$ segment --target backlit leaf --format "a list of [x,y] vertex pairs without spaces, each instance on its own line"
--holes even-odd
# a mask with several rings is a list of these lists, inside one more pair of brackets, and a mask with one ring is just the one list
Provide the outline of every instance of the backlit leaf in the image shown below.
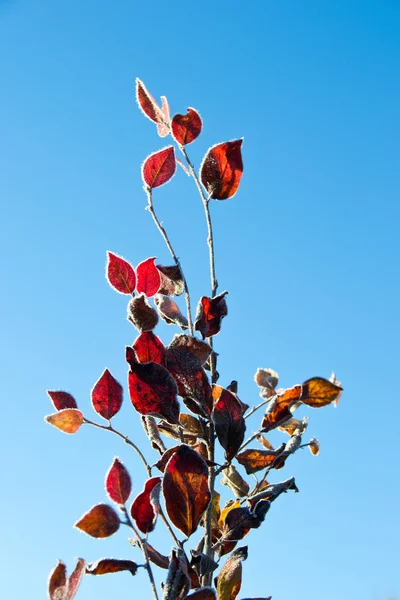
[[209,149],[204,158],[200,168],[200,177],[203,184],[211,198],[219,200],[224,200],[234,196],[239,186],[243,170],[243,165],[241,151],[243,139],[233,141],[217,144]]
[[110,498],[119,505],[124,505],[130,496],[131,490],[131,478],[126,468],[117,457],[114,461],[107,474],[105,482],[106,490]]
[[52,391],[48,390],[47,393],[51,399],[54,406],[57,411],[65,409],[70,409],[77,408],[77,403],[71,394],[63,391]]
[[158,269],[160,273],[161,281],[159,292],[161,295],[172,296],[177,296],[181,295],[184,291],[184,279],[182,271],[180,267],[176,265],[171,266],[167,266],[157,265],[157,269]]
[[117,292],[124,294],[132,294],[135,289],[136,281],[136,277],[134,269],[131,264],[121,257],[109,251],[107,253],[107,259],[106,274],[108,282]]
[[159,123],[163,121],[163,114],[161,110],[141,80],[137,78],[136,81],[136,97],[139,107],[142,111],[144,115],[155,123]]
[[317,456],[319,454],[320,450],[320,445],[317,439],[316,438],[312,438],[309,442],[308,446],[312,454]]
[[203,339],[216,335],[220,330],[222,320],[228,313],[225,297],[228,292],[225,291],[214,298],[202,297],[199,302],[196,314],[195,329],[201,333]]
[[247,496],[249,492],[250,487],[248,483],[244,480],[240,474],[233,465],[229,465],[223,472],[223,476],[221,481],[222,485],[226,485],[228,487],[232,490],[236,497],[241,498]]
[[247,474],[251,474],[270,466],[274,464],[276,459],[282,452],[285,445],[282,446],[276,450],[270,450],[248,449],[237,455],[236,458],[240,464],[244,466]]
[[218,600],[235,600],[240,590],[242,581],[242,561],[247,559],[247,547],[241,547],[234,551],[223,566],[218,577],[217,591],[218,593]]
[[296,430],[299,433],[304,433],[307,427],[308,418],[303,418],[300,422],[300,420],[294,418],[290,418],[290,419],[282,424],[279,428],[280,431],[283,431],[289,435],[293,435]]
[[146,534],[154,530],[157,517],[159,513],[159,497],[161,486],[161,477],[153,477],[146,481],[144,489],[135,499],[131,507],[131,515],[140,531]]
[[161,365],[154,362],[144,363],[139,363],[132,348],[127,347],[127,361],[130,366],[130,370],[128,374],[128,380],[130,399],[135,409],[141,414],[165,418],[168,422],[173,424],[178,422],[179,414],[179,405],[176,397],[177,391],[177,386],[175,381],[167,370]]
[[323,407],[333,402],[337,403],[342,392],[342,388],[334,383],[333,383],[328,380],[321,377],[314,377],[304,382],[302,388],[301,401],[306,404],[314,408],[318,408]]
[[144,293],[147,297],[151,297],[157,293],[159,289],[161,280],[160,278],[160,274],[157,268],[154,263],[156,257],[152,257],[147,259],[143,261],[138,265],[136,270],[137,276],[137,293]]
[[67,573],[66,566],[60,559],[55,568],[51,572],[49,576],[48,585],[48,595],[50,600],[64,600],[67,590]]
[[292,417],[291,409],[300,399],[302,392],[302,385],[297,385],[288,389],[287,389],[281,394],[277,395],[269,404],[262,423],[262,427],[266,433],[267,432],[279,426]]
[[149,544],[147,541],[142,542],[146,545],[147,553],[151,562],[160,568],[164,569],[168,569],[169,563],[169,559],[167,556],[163,555],[157,551],[154,547]]
[[108,369],[105,370],[91,391],[91,398],[93,407],[96,413],[97,413],[105,419],[110,420],[114,415],[118,413],[122,405],[123,393],[122,387],[116,379],[112,375]]
[[77,409],[63,409],[56,413],[45,417],[46,422],[54,426],[65,433],[70,434],[74,434],[80,427],[83,424],[84,420],[83,414]]
[[142,332],[137,338],[133,344],[133,348],[135,352],[137,359],[140,363],[151,362],[155,362],[164,366],[165,366],[166,349],[160,339],[151,331]]
[[179,449],[179,448],[178,444],[166,450],[161,457],[154,466],[158,468],[161,472],[164,472],[167,464],[172,455]]
[[79,587],[86,568],[86,561],[83,559],[78,559],[76,566],[74,570],[71,574],[68,580],[68,589],[65,600],[72,600],[74,597]]
[[225,457],[229,462],[233,458],[243,442],[246,426],[241,405],[233,393],[218,386],[214,386],[213,391],[213,397],[216,398],[215,391],[218,390],[217,399],[214,406],[212,417],[215,427],[216,434],[221,445],[225,451]]
[[279,378],[278,373],[272,369],[258,368],[254,378],[257,385],[261,387],[267,387],[273,391],[278,384]]
[[211,496],[208,484],[208,467],[199,454],[186,445],[181,445],[170,459],[165,470],[163,481],[163,490],[167,511],[172,523],[188,537],[196,530],[200,519],[209,504]]
[[179,419],[184,429],[184,434],[190,434],[196,437],[203,437],[204,435],[203,427],[199,419],[189,414],[181,413]]
[[148,332],[155,328],[158,322],[158,315],[154,308],[150,306],[144,294],[143,293],[131,299],[128,304],[127,319],[131,322],[133,326],[141,332]]
[[142,166],[142,177],[146,186],[151,189],[161,186],[168,182],[173,176],[176,170],[176,165],[175,152],[173,146],[169,146],[165,148],[149,155],[144,162]]
[[189,107],[186,115],[178,114],[174,115],[171,122],[172,130],[172,134],[175,140],[181,145],[186,145],[192,142],[200,135],[202,128],[202,121],[198,112],[194,109]]
[[180,326],[182,330],[188,329],[188,323],[187,319],[181,312],[176,302],[167,296],[161,294],[157,294],[154,300],[156,305],[158,309],[159,314],[164,321],[168,324],[175,324]]
[[106,504],[100,504],[91,508],[74,526],[89,535],[96,538],[104,538],[109,537],[115,533],[119,528],[120,524],[120,520],[118,515],[112,507]]
[[105,558],[89,564],[86,569],[86,574],[93,575],[99,575],[110,574],[119,572],[124,571],[129,571],[132,575],[136,574],[138,567],[136,563],[130,560],[125,560],[109,558]]
[[265,449],[270,450],[274,450],[274,448],[272,444],[262,435],[258,435],[256,439]]

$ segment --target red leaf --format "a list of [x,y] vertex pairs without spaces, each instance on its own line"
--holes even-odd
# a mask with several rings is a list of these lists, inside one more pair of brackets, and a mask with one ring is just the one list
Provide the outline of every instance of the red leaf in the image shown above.
[[108,369],[106,369],[95,385],[91,393],[92,404],[95,411],[106,420],[110,420],[121,408],[123,396],[123,391],[122,387],[112,375]]
[[155,257],[147,259],[139,264],[136,269],[137,275],[137,293],[144,293],[148,297],[150,297],[157,293],[159,289],[161,281],[160,274],[157,268],[154,263]]
[[108,282],[114,289],[123,294],[132,294],[135,288],[136,280],[135,272],[131,264],[121,257],[109,251],[107,253],[108,260],[106,270],[106,275]]
[[174,525],[178,528],[188,537],[196,530],[200,519],[211,499],[211,495],[208,485],[208,467],[199,454],[186,445],[181,445],[168,462],[163,479],[163,490],[168,514]]
[[48,390],[47,393],[51,399],[56,410],[59,411],[65,409],[73,409],[78,407],[76,401],[71,394],[61,391],[52,391]]
[[142,111],[146,117],[156,123],[161,123],[163,120],[163,114],[161,110],[141,80],[137,78],[136,81],[136,97],[139,107]]
[[229,293],[225,291],[214,298],[202,297],[198,305],[197,309],[195,325],[195,329],[201,333],[203,339],[216,335],[220,330],[222,318],[226,316],[228,312],[225,297]]
[[66,566],[60,559],[55,568],[51,572],[49,576],[48,585],[48,591],[49,599],[52,600],[64,599],[67,591],[67,573]]
[[145,184],[148,188],[153,189],[167,183],[173,176],[176,170],[176,163],[175,152],[173,146],[169,146],[165,148],[149,155],[145,160],[142,166],[142,177]]
[[175,115],[172,120],[172,134],[175,140],[181,145],[191,144],[200,134],[202,129],[202,121],[198,112],[194,109],[189,107],[186,115],[178,114]]
[[184,277],[182,271],[180,267],[176,265],[168,266],[157,265],[157,269],[159,270],[161,278],[161,284],[159,289],[159,293],[163,295],[170,296],[177,296],[181,295],[184,291]]
[[78,589],[85,571],[86,565],[86,561],[82,559],[78,559],[77,564],[74,570],[71,574],[68,581],[68,589],[67,594],[65,600],[72,600],[76,593]]
[[123,571],[129,571],[132,575],[136,574],[138,567],[136,563],[130,560],[124,560],[108,558],[105,558],[89,564],[86,569],[86,574],[95,575],[101,575],[115,573]]
[[225,456],[226,460],[231,461],[237,452],[243,442],[246,426],[241,405],[239,401],[232,392],[214,385],[213,390],[213,396],[216,401],[213,412],[213,421],[215,425],[215,430],[219,441],[225,452]]
[[128,374],[128,381],[130,397],[134,408],[141,414],[154,416],[164,418],[169,422],[174,424],[178,422],[179,414],[179,405],[176,397],[177,391],[177,387],[175,382],[168,371],[161,365],[154,362],[144,363],[138,362],[132,348],[127,347],[127,361],[130,366],[130,370]]
[[131,492],[131,479],[127,470],[117,457],[114,461],[107,474],[105,483],[107,492],[110,498],[119,505],[124,505],[128,499]]
[[89,535],[96,538],[103,538],[111,536],[119,529],[120,521],[118,515],[112,507],[106,504],[100,504],[91,508],[74,526]]
[[164,569],[168,569],[169,563],[169,559],[167,556],[163,555],[160,553],[147,542],[145,541],[143,542],[146,546],[147,551],[149,558],[149,560],[154,564],[160,568]]
[[77,409],[63,409],[56,413],[45,417],[45,421],[54,426],[65,433],[70,434],[74,434],[80,427],[83,424],[84,420],[83,414]]
[[144,491],[139,494],[134,501],[131,508],[131,516],[135,521],[138,528],[142,533],[146,534],[154,530],[156,521],[159,511],[159,497],[161,486],[161,477],[151,477],[145,484]]
[[178,393],[186,400],[188,398],[194,402],[197,408],[194,412],[207,418],[211,412],[213,402],[212,397],[211,387],[206,373],[192,352],[184,347],[171,346],[167,348],[166,361],[166,366],[174,378],[178,386]]
[[151,362],[155,362],[164,366],[165,366],[166,350],[161,341],[153,332],[149,331],[150,332],[144,332],[139,335],[133,344],[133,348],[135,352],[138,362],[142,363]]
[[209,149],[203,160],[200,169],[201,180],[211,198],[219,200],[224,200],[233,196],[238,189],[243,171],[243,165],[241,151],[242,139],[218,144]]

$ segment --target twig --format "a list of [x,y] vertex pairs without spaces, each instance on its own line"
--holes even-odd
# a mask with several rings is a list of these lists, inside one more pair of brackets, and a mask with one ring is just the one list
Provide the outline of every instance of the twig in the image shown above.
[[172,246],[165,229],[162,224],[159,220],[155,212],[152,196],[152,189],[146,186],[145,185],[144,190],[147,196],[148,204],[146,208],[150,213],[160,233],[163,238],[174,261],[177,267],[179,268],[182,275],[183,279],[185,294],[185,299],[187,308],[188,320],[188,324],[190,336],[193,336],[193,325],[191,313],[191,309],[190,296],[187,282],[182,269],[180,261],[175,252]]
[[249,417],[260,408],[264,406],[266,404],[270,402],[276,398],[277,394],[274,395],[269,398],[265,399],[260,403],[252,408],[245,416],[244,414],[244,419],[246,419]]
[[133,523],[127,510],[125,506],[120,507],[126,518],[126,524],[131,528],[134,533],[135,538],[143,554],[145,562],[144,566],[147,571],[154,598],[155,600],[159,600],[151,565],[148,555],[146,543],[142,539],[138,531]]

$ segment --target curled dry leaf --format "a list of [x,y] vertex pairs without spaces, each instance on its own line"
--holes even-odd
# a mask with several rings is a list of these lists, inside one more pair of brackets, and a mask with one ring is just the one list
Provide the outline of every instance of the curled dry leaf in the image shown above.
[[153,189],[167,183],[173,176],[176,170],[176,163],[175,152],[173,146],[169,146],[149,155],[144,162],[142,166],[142,177],[145,184],[149,189]]
[[71,409],[78,408],[76,401],[72,395],[66,392],[62,391],[52,391],[48,390],[47,393],[52,401],[55,408],[58,411],[65,409]]
[[304,433],[307,428],[308,419],[307,417],[300,420],[293,418],[291,418],[280,426],[278,430],[283,431],[289,435],[293,435],[296,430],[300,434]]
[[318,408],[323,407],[333,402],[338,402],[342,392],[342,388],[334,383],[321,377],[315,377],[304,381],[302,388],[302,392],[300,400],[304,403],[314,408]]
[[142,363],[151,362],[155,362],[164,366],[165,366],[166,349],[160,339],[151,331],[144,331],[138,336],[133,344],[133,348],[135,352],[138,362]]
[[159,290],[158,290],[161,295],[172,296],[177,296],[181,295],[184,291],[185,287],[184,278],[181,268],[177,265],[167,266],[157,265],[157,268],[160,274],[160,278],[161,280]]
[[89,535],[95,538],[104,538],[109,537],[115,533],[119,528],[120,524],[120,520],[118,515],[112,507],[106,504],[100,504],[91,508],[74,526]]
[[260,387],[267,387],[271,389],[271,390],[275,390],[276,386],[278,385],[279,377],[277,372],[272,369],[268,368],[258,368],[256,373],[254,377],[256,384]]
[[274,450],[274,448],[272,444],[262,435],[261,434],[257,436],[256,439],[265,449],[270,450]]
[[96,413],[105,419],[110,420],[114,415],[118,413],[121,407],[123,398],[123,391],[122,387],[116,379],[112,375],[108,369],[105,370],[91,391],[91,398],[93,407]]
[[237,470],[233,465],[229,465],[223,472],[223,476],[221,482],[224,485],[230,488],[237,498],[241,498],[247,496],[250,488],[249,484],[245,481]]
[[199,578],[200,578],[206,574],[212,572],[218,568],[218,563],[214,561],[211,557],[209,557],[203,553],[192,549],[190,551],[191,555],[191,559],[190,564],[196,572]]
[[286,390],[281,394],[277,395],[269,404],[262,423],[262,427],[265,432],[267,432],[281,425],[291,418],[292,418],[292,413],[291,411],[299,401],[302,393],[302,387],[300,384]]
[[84,420],[83,414],[77,409],[63,409],[56,413],[45,417],[45,421],[67,434],[74,434],[80,427],[83,424]]
[[320,450],[320,445],[317,439],[316,438],[312,438],[309,442],[308,446],[312,454],[317,456],[319,454]]
[[197,308],[195,325],[195,329],[201,333],[203,339],[211,337],[219,333],[222,320],[228,313],[225,296],[229,293],[226,291],[213,298],[203,297],[200,300]]
[[191,352],[202,366],[205,363],[211,354],[212,350],[209,344],[194,337],[190,336],[186,334],[175,334],[169,346],[170,347],[179,347],[184,348]]
[[76,567],[68,579],[67,576],[66,565],[60,560],[57,565],[50,574],[48,584],[48,595],[50,600],[72,600],[74,597],[80,584],[82,577],[85,571],[86,563],[83,559],[79,558],[77,561]]
[[148,298],[153,296],[159,291],[161,280],[160,274],[154,262],[156,257],[151,257],[141,262],[136,268],[137,278],[137,293],[144,293]]
[[224,200],[232,197],[237,192],[243,171],[243,165],[241,151],[243,139],[217,144],[209,149],[204,158],[200,168],[200,178],[210,197],[217,200]]
[[179,414],[179,405],[176,397],[177,391],[177,387],[175,382],[168,371],[163,366],[153,362],[145,363],[139,363],[132,348],[126,347],[126,359],[130,366],[130,370],[128,374],[128,382],[130,398],[135,409],[141,414],[154,416],[166,419],[170,423],[174,424],[178,422]]
[[189,414],[181,413],[179,418],[180,422],[184,429],[184,434],[189,434],[196,437],[204,437],[203,427],[199,419]]
[[178,449],[171,457],[166,467],[163,480],[163,490],[167,511],[172,523],[188,537],[196,530],[200,519],[211,499],[211,495],[208,484],[208,466],[195,450],[183,444]]
[[183,600],[187,595],[191,587],[191,582],[188,570],[188,562],[183,550],[181,549],[174,548],[171,553],[169,562],[168,573],[163,592],[163,600]]
[[282,482],[272,484],[268,484],[254,494],[249,499],[252,506],[261,500],[267,500],[272,503],[275,500],[283,493],[286,493],[289,489],[296,493],[299,491],[296,485],[294,476]]
[[189,107],[186,115],[178,114],[174,115],[171,124],[173,138],[182,146],[192,143],[200,134],[202,129],[202,121],[198,112],[194,109]]
[[138,528],[142,533],[147,534],[154,530],[157,518],[160,508],[159,501],[159,497],[161,486],[161,477],[151,477],[145,484],[144,490],[137,496],[132,505],[131,510],[131,515],[135,522]]
[[[184,347],[170,346],[167,348],[166,361],[166,365],[169,371],[177,383],[179,395],[184,399],[186,405],[196,414],[206,417],[208,417],[212,408],[212,393],[210,384],[206,373],[192,352]],[[190,404],[186,403],[189,398],[193,402]]]
[[235,600],[240,590],[242,581],[242,561],[247,560],[247,546],[239,548],[232,553],[223,566],[218,577],[217,586],[218,600]]
[[108,251],[107,255],[106,278],[111,287],[120,293],[125,294],[131,294],[134,292],[136,283],[136,277],[134,269],[130,263],[118,255]]
[[131,478],[126,468],[118,458],[115,458],[106,476],[105,485],[107,493],[112,501],[120,505],[124,505],[127,501],[131,492]]
[[231,461],[239,449],[243,441],[246,428],[242,407],[236,396],[231,392],[219,386],[213,385],[213,397],[215,401],[212,417],[218,439],[225,452],[225,459]]
[[146,435],[148,438],[153,448],[161,454],[165,453],[165,446],[161,438],[157,423],[155,419],[151,416],[143,416],[142,414],[141,419],[142,425]]
[[[158,424],[158,428],[160,433],[172,439],[176,440],[181,441],[182,429],[177,425],[173,425],[161,419]],[[197,436],[189,433],[183,432],[184,439],[184,443],[187,443],[188,445],[192,445],[197,441]]]
[[86,569],[86,574],[93,575],[99,575],[110,574],[119,572],[124,571],[129,571],[133,576],[137,573],[138,565],[134,562],[130,560],[125,560],[109,558],[105,558],[89,564]]
[[175,324],[181,327],[182,331],[188,328],[188,323],[187,319],[181,312],[177,304],[170,298],[161,294],[157,294],[154,300],[156,305],[158,309],[159,314],[164,321],[168,324]]
[[[155,328],[159,320],[157,313],[154,308],[150,306],[144,294],[140,294],[140,295],[131,299],[128,304],[127,318],[138,331],[142,332],[149,332]],[[149,362],[147,361],[139,361],[142,362]]]

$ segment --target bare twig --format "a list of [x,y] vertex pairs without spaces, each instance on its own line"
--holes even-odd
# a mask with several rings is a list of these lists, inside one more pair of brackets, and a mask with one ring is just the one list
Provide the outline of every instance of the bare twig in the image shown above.
[[275,395],[265,399],[260,403],[252,408],[244,417],[246,419],[251,416],[255,412],[266,404],[270,402],[276,398],[277,394],[275,394]]
[[174,261],[182,274],[183,278],[186,305],[187,309],[189,333],[193,337],[193,325],[191,313],[191,309],[190,296],[188,286],[180,261],[175,252],[169,239],[165,229],[161,222],[159,220],[155,212],[152,196],[152,189],[146,186],[145,185],[144,190],[147,196],[148,204],[146,208],[150,213],[160,233],[163,238]]

